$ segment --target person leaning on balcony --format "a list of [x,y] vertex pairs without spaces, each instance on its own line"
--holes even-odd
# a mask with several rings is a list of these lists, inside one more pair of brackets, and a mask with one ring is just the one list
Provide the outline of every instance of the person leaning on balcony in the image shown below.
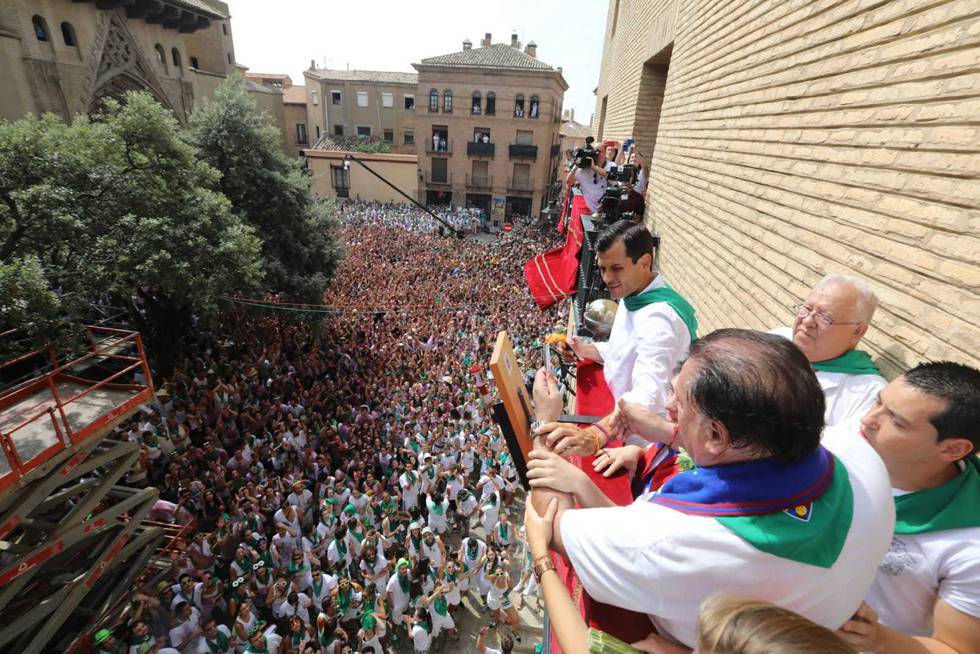
[[[676,366],[685,358],[696,333],[697,323],[694,310],[688,302],[670,287],[654,267],[654,239],[645,226],[622,219],[602,231],[596,241],[598,266],[613,299],[620,299],[608,341],[587,343],[576,337],[559,346],[565,356],[571,355],[602,364],[604,378],[614,399],[638,404],[663,417],[668,396],[670,378]],[[610,414],[597,425],[584,430],[566,422],[538,426],[536,433],[546,437],[548,445],[561,454],[593,455],[612,436],[613,418]],[[648,444],[641,437],[630,435],[627,442],[631,444]]]
[[880,564],[864,608],[841,631],[858,649],[882,654],[930,652],[974,654],[980,650],[980,462],[976,455],[980,446],[980,370],[953,362],[934,362],[918,365],[882,389],[874,406],[859,422],[836,430],[855,440],[867,440],[882,459],[889,474],[897,518],[892,544]]
[[589,169],[583,169],[574,164],[566,177],[565,184],[570,189],[572,184],[578,184],[590,212],[594,214],[598,211],[603,196],[606,190],[608,173],[605,166],[605,153],[604,149],[599,149],[596,158]]
[[791,339],[806,355],[815,371],[826,399],[825,423],[829,427],[860,418],[874,405],[878,392],[887,384],[867,353],[856,348],[867,331],[878,303],[878,298],[865,282],[855,277],[839,274],[828,274],[814,287],[803,303],[794,307],[795,321],[792,328],[784,327],[775,329],[770,332]]
[[[694,467],[646,489],[630,506],[576,509],[563,489],[533,489],[531,498],[536,514],[554,516],[549,548],[568,558],[583,587],[595,601],[648,614],[661,642],[695,646],[698,606],[707,596],[720,592],[753,597],[788,608],[827,628],[836,629],[852,616],[865,596],[891,540],[896,518],[886,467],[866,440],[850,437],[822,438],[824,399],[811,366],[798,348],[779,336],[746,330],[724,329],[697,340],[673,382],[667,415],[677,425],[676,446],[685,450]],[[535,379],[534,408],[538,420],[555,420],[564,406],[556,385],[541,370]],[[548,565],[535,551],[539,571]]]

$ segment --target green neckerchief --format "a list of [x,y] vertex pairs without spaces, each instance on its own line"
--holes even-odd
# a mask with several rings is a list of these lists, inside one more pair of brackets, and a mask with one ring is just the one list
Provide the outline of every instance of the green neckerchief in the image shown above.
[[319,638],[319,644],[325,647],[331,645],[336,639],[336,635],[333,631],[329,632],[325,631],[321,631]]
[[628,311],[636,311],[647,305],[659,302],[667,303],[677,314],[687,326],[692,343],[696,338],[696,333],[698,325],[694,310],[690,303],[665,283],[663,287],[651,289],[639,294],[626,297],[623,301]]
[[409,445],[413,452],[417,454],[419,453],[420,445],[414,438],[413,438],[409,440]]
[[881,375],[880,371],[872,361],[868,353],[862,350],[849,350],[840,356],[826,360],[812,363],[812,369],[819,371],[860,375],[870,374]]
[[935,487],[894,497],[896,508],[896,524],[895,533],[900,534],[916,534],[980,526],[980,460],[975,456],[968,456],[964,461],[964,469],[954,478]]
[[337,602],[338,608],[342,615],[347,611],[350,605],[351,596],[351,590],[350,586],[345,594],[338,586]]
[[265,637],[263,637],[263,646],[256,648],[250,641],[249,643],[244,651],[244,654],[268,654],[268,639]]
[[717,521],[758,550],[786,559],[824,568],[831,568],[839,556],[852,525],[854,504],[853,491],[846,468],[836,456],[833,475],[830,486],[817,500],[809,504],[762,515],[729,517],[717,517]]
[[499,538],[503,541],[507,541],[509,538],[509,526],[502,523],[498,523],[498,534]]
[[311,585],[314,591],[314,596],[319,597],[321,590],[323,586],[323,576],[321,572],[313,580]]
[[433,607],[437,613],[441,616],[446,616],[448,608],[448,603],[446,599],[442,596],[437,596],[433,601]]
[[409,488],[416,484],[417,477],[413,471],[406,471],[406,476],[409,481]]
[[439,503],[433,502],[433,510],[436,514],[440,516],[444,515],[445,505],[441,502]]
[[391,499],[382,501],[380,507],[383,513],[388,514],[394,513],[395,509],[395,506],[393,501]]
[[223,650],[227,652],[229,649],[229,639],[219,630],[217,633],[217,637],[216,641],[212,641],[205,637],[205,641],[210,651],[215,653]]
[[396,576],[398,580],[400,588],[404,594],[408,595],[410,590],[411,583],[410,579],[406,576],[399,575],[396,571]]
[[302,641],[306,634],[302,631],[298,633],[291,633],[290,635],[292,644],[294,649],[296,649]]
[[417,537],[413,536],[410,536],[410,540],[416,552],[421,552],[421,536]]
[[340,539],[335,538],[334,541],[336,544],[338,554],[340,559],[345,559],[347,555],[348,549],[346,542],[346,538]]

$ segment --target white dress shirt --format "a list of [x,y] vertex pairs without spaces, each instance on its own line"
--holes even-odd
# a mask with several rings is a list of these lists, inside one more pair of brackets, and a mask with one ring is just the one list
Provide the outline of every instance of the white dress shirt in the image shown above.
[[[690,333],[686,324],[667,302],[655,302],[635,311],[627,310],[624,302],[620,301],[608,341],[594,343],[603,360],[605,380],[615,400],[623,399],[643,405],[661,416],[665,415],[670,382],[676,365],[687,356],[691,343]],[[666,283],[660,274],[641,292],[664,287]],[[647,444],[644,440],[634,435],[627,439],[628,443]]]
[[[874,374],[853,374],[815,370],[816,375],[825,396],[825,426],[830,427],[852,422],[863,417],[874,405],[878,394],[888,383],[882,376]],[[791,327],[779,327],[769,332],[792,340],[793,336]]]

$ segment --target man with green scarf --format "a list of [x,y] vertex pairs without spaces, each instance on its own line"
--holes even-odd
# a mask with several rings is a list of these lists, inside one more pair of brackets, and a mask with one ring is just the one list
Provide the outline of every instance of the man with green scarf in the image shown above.
[[880,455],[888,471],[896,508],[895,534],[866,600],[880,616],[880,625],[875,624],[874,613],[866,609],[844,626],[844,635],[864,638],[855,642],[860,650],[887,653],[924,652],[975,653],[980,642],[980,462],[976,456],[980,446],[980,370],[956,363],[942,362],[918,365],[882,389],[875,406],[860,420],[860,433]]
[[[601,232],[596,241],[597,263],[613,300],[620,300],[608,341],[585,343],[576,337],[571,338],[567,347],[578,357],[602,364],[604,378],[614,400],[638,404],[665,417],[671,376],[676,366],[684,360],[696,336],[697,321],[693,307],[668,284],[655,268],[655,240],[646,227],[623,220],[615,223]],[[559,454],[591,455],[615,432],[612,416],[606,416],[598,426],[584,430],[572,425],[553,423],[539,426],[538,435],[547,435],[547,445]],[[625,434],[628,444],[647,445],[646,441],[637,435]]]
[[873,406],[878,392],[887,384],[867,352],[856,349],[868,329],[879,300],[865,282],[855,277],[830,273],[815,286],[802,303],[793,307],[795,318],[793,328],[783,327],[771,331],[793,341],[806,355],[815,371],[826,399],[825,422],[828,427],[859,419]]

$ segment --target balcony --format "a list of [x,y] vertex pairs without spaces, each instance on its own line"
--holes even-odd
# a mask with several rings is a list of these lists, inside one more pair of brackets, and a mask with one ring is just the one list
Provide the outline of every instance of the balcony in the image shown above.
[[452,186],[452,173],[448,173],[443,177],[434,177],[431,172],[423,172],[423,181],[427,186],[444,187],[448,187]]
[[509,147],[510,159],[518,158],[536,160],[538,149],[536,145],[512,144]]
[[426,141],[426,153],[430,155],[445,156],[451,156],[453,151],[453,146],[451,140],[440,144],[438,148],[434,147],[431,137]]
[[466,184],[468,188],[479,189],[490,189],[493,185],[493,176],[489,175],[473,175],[468,173],[466,176]]
[[507,188],[509,191],[532,192],[534,191],[534,179],[523,177],[507,177]]
[[467,155],[472,156],[477,156],[493,158],[495,153],[495,143],[471,142],[467,142]]

